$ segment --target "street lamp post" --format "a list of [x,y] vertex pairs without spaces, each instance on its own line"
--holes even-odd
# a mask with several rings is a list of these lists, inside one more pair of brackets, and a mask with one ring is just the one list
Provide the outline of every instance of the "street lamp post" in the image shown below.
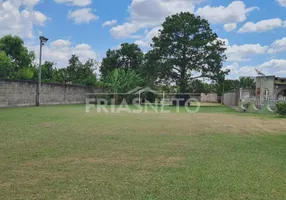
[[44,44],[48,41],[48,38],[43,37],[45,36],[41,36],[39,37],[40,41],[40,50],[39,61],[38,76],[38,82],[37,86],[36,99],[36,106],[40,106],[40,98],[41,82],[41,70],[42,54],[42,48]]

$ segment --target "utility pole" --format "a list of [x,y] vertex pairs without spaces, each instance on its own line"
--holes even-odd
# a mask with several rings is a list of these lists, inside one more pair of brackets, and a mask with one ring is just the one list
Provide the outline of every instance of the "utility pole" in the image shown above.
[[41,36],[39,37],[40,41],[40,50],[39,61],[38,76],[38,81],[36,95],[36,106],[40,106],[40,98],[41,82],[41,70],[42,54],[42,48],[44,44],[48,41],[48,38],[43,37],[45,36]]

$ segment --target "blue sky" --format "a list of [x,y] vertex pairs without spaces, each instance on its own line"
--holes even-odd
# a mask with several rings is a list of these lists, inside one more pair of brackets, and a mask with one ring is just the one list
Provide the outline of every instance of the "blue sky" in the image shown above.
[[71,54],[78,54],[83,61],[89,58],[96,58],[100,62],[108,48],[117,48],[122,42],[134,42],[140,46],[144,52],[148,51],[151,38],[157,35],[160,25],[166,16],[182,11],[188,11],[208,19],[213,29],[222,40],[226,41],[228,59],[223,66],[231,70],[229,78],[236,78],[240,76],[255,76],[254,68],[258,68],[267,74],[275,74],[279,76],[286,76],[286,0],[249,0],[241,1],[219,0],[0,0],[0,36],[7,34],[16,34],[22,37],[29,49],[38,52],[38,35],[44,35],[50,39],[44,50],[44,60],[50,60],[56,62],[58,67],[65,67]]

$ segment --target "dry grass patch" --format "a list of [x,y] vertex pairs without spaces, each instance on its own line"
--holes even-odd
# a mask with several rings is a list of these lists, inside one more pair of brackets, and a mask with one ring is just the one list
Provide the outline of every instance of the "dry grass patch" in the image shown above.
[[286,130],[286,126],[285,119],[272,119],[249,116],[244,116],[225,114],[212,113],[184,114],[146,114],[142,115],[130,114],[125,114],[120,117],[123,121],[125,117],[129,119],[131,123],[127,125],[129,128],[133,128],[137,131],[143,131],[148,134],[148,133],[155,134],[173,134],[177,135],[186,134],[219,133],[234,134],[243,134],[248,133],[248,134],[271,133],[271,134],[280,133]]
[[158,114],[151,112],[144,114],[132,114],[124,113],[118,114],[84,113],[84,106],[51,106],[51,107],[8,109],[1,110],[0,127],[0,199],[117,199],[194,199],[198,200],[213,199],[227,200],[240,199],[264,200],[273,199],[284,200],[286,196],[285,188],[286,166],[286,150],[285,119],[277,119],[260,115],[254,116],[234,113],[223,107],[210,107],[195,115],[184,113]]
[[41,123],[39,126],[42,128],[51,128],[56,126],[56,124],[55,123],[51,123],[47,122],[45,123]]

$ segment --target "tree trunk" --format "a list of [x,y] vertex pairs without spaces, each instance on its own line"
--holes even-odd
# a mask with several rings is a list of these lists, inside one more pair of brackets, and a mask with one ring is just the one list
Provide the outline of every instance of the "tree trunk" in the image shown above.
[[186,74],[186,68],[184,67],[182,67],[180,76],[179,85],[180,89],[180,93],[186,93],[187,89],[187,85]]

